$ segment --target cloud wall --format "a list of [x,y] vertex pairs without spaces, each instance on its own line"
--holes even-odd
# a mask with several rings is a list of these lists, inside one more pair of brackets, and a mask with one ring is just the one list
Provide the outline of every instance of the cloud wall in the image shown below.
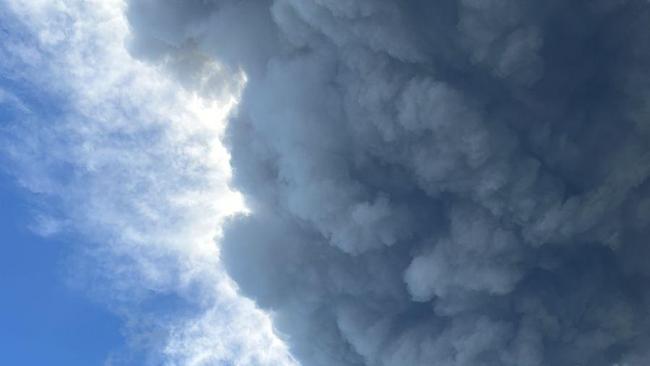
[[222,260],[242,291],[274,314],[274,323],[302,365],[416,365],[483,366],[644,365],[648,363],[650,293],[647,238],[650,231],[650,68],[650,2],[638,0],[556,1],[471,0],[403,1],[379,0],[170,1],[130,0],[128,14],[133,33],[132,52],[143,59],[163,65],[188,84],[201,73],[195,55],[217,60],[232,72],[244,71],[248,83],[226,131],[236,187],[243,193],[252,214],[230,221],[222,245]]

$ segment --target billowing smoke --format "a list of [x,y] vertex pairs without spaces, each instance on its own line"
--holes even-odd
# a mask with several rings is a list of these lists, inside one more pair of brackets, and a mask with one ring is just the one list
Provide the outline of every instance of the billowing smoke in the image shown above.
[[131,0],[128,12],[134,34],[131,49],[141,58],[164,64],[191,87],[200,85],[202,60],[217,60],[233,74],[242,71],[248,80],[237,113],[230,122],[228,136],[236,187],[244,193],[252,214],[231,221],[221,248],[222,258],[243,292],[273,314],[275,325],[303,365],[482,366],[649,365],[650,361],[650,139],[650,3],[644,0],[363,0],[173,1]]

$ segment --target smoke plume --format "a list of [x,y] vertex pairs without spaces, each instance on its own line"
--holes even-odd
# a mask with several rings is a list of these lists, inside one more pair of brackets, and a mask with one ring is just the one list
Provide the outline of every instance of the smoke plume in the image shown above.
[[650,361],[650,180],[650,3],[642,0],[517,1],[513,0],[343,0],[177,1],[130,0],[128,15],[133,29],[132,52],[175,73],[187,87],[216,90],[233,86],[227,76],[206,88],[201,67],[208,59],[220,62],[227,74],[244,74],[246,83],[238,109],[227,127],[236,187],[245,195],[251,214],[231,220],[221,247],[222,259],[241,290],[274,315],[274,324],[302,365],[501,366],[647,365]]

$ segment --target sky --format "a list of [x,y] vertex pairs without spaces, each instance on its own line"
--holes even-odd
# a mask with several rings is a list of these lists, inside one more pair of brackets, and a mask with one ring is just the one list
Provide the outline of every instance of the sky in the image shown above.
[[[84,239],[72,235],[58,238],[45,237],[31,229],[43,205],[34,194],[20,186],[10,170],[4,168],[0,175],[0,194],[2,225],[0,234],[3,254],[0,260],[0,284],[4,294],[0,303],[1,324],[0,335],[2,362],[9,364],[42,365],[48,364],[67,365],[102,365],[111,352],[123,346],[119,320],[96,301],[75,290],[67,283],[64,265],[73,251],[72,247]],[[35,87],[19,83],[3,72],[1,83],[0,113],[1,129],[6,132],[10,125],[23,117],[24,110],[12,101],[8,89],[18,93],[29,103],[32,111],[45,114],[58,113],[58,104]],[[3,29],[3,43],[9,38],[8,29]],[[8,162],[4,156],[3,163]]]
[[650,363],[650,246],[650,21],[648,0],[358,0],[172,0],[8,0],[0,5],[0,152],[3,214],[3,290],[2,316],[11,326],[0,330],[9,355],[19,364],[330,366],[644,366]]
[[70,239],[64,240],[44,239],[27,229],[33,209],[29,208],[31,199],[17,188],[11,178],[4,175],[1,180],[2,194],[0,195],[3,209],[2,220],[3,255],[0,264],[0,283],[4,293],[0,308],[2,328],[0,332],[1,351],[3,362],[10,364],[41,365],[101,365],[111,352],[123,346],[119,320],[100,305],[66,285],[62,268],[70,251],[69,247],[74,241]]
[[185,88],[156,68],[134,59],[126,49],[128,29],[121,1],[11,1],[1,4],[2,42],[0,49],[0,94],[2,181],[3,248],[2,363],[26,365],[189,365],[255,363],[294,364],[283,343],[275,336],[268,316],[240,295],[219,264],[217,244],[223,218],[245,210],[241,197],[229,188],[228,155],[220,141],[226,115],[236,101],[236,91],[220,91],[208,98]]

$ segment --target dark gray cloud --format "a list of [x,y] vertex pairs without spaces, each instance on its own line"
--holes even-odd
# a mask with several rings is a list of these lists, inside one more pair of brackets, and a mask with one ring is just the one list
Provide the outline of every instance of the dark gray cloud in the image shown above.
[[231,220],[222,247],[223,261],[243,291],[274,314],[275,324],[303,365],[398,365],[501,366],[647,365],[650,361],[650,245],[650,58],[650,2],[638,0],[552,1],[478,0],[381,0],[167,1],[131,0],[128,13],[134,31],[133,52],[152,61],[165,63],[187,81],[201,76],[197,59],[219,60],[229,71],[245,71],[248,80],[239,108],[227,130],[236,187],[244,193],[253,214]]

